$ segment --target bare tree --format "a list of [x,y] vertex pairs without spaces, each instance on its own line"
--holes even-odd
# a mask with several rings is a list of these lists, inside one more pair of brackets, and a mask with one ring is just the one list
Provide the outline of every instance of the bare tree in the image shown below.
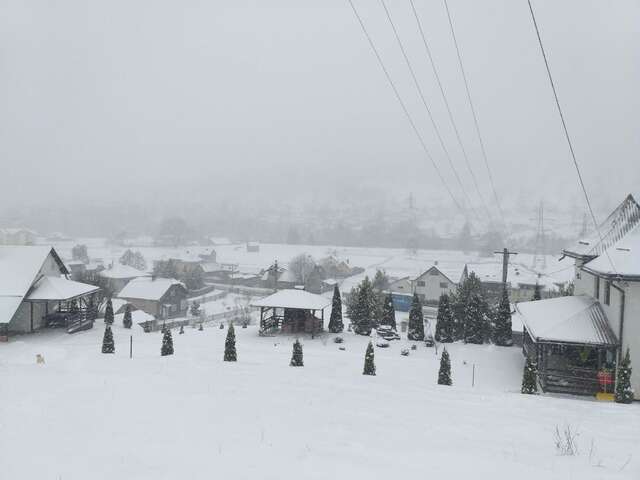
[[300,254],[290,260],[289,265],[289,269],[292,273],[297,282],[301,284],[305,284],[309,275],[312,273],[316,266],[316,263],[312,256],[307,254]]

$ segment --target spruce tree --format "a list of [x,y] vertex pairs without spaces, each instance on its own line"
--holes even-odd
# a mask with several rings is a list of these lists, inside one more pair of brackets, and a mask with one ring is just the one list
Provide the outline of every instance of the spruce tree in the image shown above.
[[357,290],[357,297],[355,304],[354,312],[356,316],[356,320],[354,326],[354,333],[361,335],[370,335],[374,322],[373,318],[374,310],[375,294],[368,276],[361,282]]
[[105,309],[104,323],[108,325],[112,325],[114,322],[114,314],[113,309],[112,302],[111,298],[108,298],[107,301]]
[[115,345],[112,331],[110,326],[106,324],[103,338],[102,349],[102,354],[110,354],[115,353]]
[[472,294],[464,311],[464,339],[465,343],[482,344],[486,333],[486,321],[484,311],[482,298],[477,294]]
[[513,345],[512,335],[512,331],[511,308],[508,293],[506,288],[503,288],[502,296],[494,317],[493,334],[493,340],[496,345],[501,346],[509,346]]
[[201,322],[200,321],[198,329],[199,331],[203,331],[203,323]]
[[383,305],[382,313],[382,317],[381,324],[383,325],[390,326],[393,330],[397,330],[397,326],[396,322],[395,311],[392,294],[388,293],[385,297]]
[[290,362],[290,366],[295,367],[300,367],[304,366],[303,361],[303,349],[298,339],[297,338],[293,345],[293,350],[292,357]]
[[448,351],[444,347],[441,357],[440,362],[440,366],[438,376],[438,385],[452,385],[451,370],[451,366],[450,357]]
[[425,339],[424,330],[424,319],[421,301],[417,293],[414,293],[411,308],[409,313],[408,332],[408,339],[411,340],[421,341]]
[[526,394],[533,394],[537,393],[537,368],[536,363],[527,358],[523,374],[523,378],[522,382],[521,393]]
[[125,308],[125,310],[123,320],[123,324],[124,328],[130,329],[132,326],[132,319],[131,308],[129,304],[127,304]]
[[374,348],[371,340],[368,344],[365,355],[363,375],[369,375],[376,376],[376,370],[374,358]]
[[541,300],[542,296],[541,291],[541,286],[536,282],[534,290],[534,292],[532,300],[533,301]]
[[454,322],[453,313],[449,301],[448,294],[444,293],[440,296],[437,314],[437,320],[435,334],[435,340],[444,343],[449,343],[454,341]]
[[334,288],[332,304],[332,308],[328,328],[331,333],[339,333],[343,331],[344,327],[342,316],[342,302],[340,292],[337,283]]
[[233,362],[237,361],[237,357],[235,337],[235,333],[233,323],[230,323],[225,341],[224,360],[228,362]]
[[624,358],[618,367],[617,374],[615,396],[615,401],[618,403],[622,403],[627,404],[632,403],[634,396],[634,391],[631,386],[631,376],[632,372],[629,348],[627,348]]
[[184,334],[184,325],[181,325],[180,327],[179,334]]
[[161,356],[166,356],[174,354],[174,350],[173,341],[172,337],[171,330],[167,328],[165,328],[163,336],[161,351]]

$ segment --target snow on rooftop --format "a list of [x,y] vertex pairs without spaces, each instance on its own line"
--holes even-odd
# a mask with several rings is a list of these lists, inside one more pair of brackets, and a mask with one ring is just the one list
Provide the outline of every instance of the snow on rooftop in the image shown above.
[[59,277],[46,276],[36,282],[33,289],[26,297],[27,300],[67,300],[90,294],[99,290],[96,286],[78,282]]
[[[148,322],[155,320],[154,316],[142,310],[132,310],[131,313],[132,323],[137,324]],[[114,315],[114,323],[122,325],[124,318],[124,312]]]
[[176,279],[144,277],[139,277],[131,280],[125,286],[118,295],[119,298],[130,298],[152,300],[158,300],[162,298],[169,288],[170,288],[174,285],[184,285]]
[[258,307],[266,307],[289,308],[295,309],[318,310],[324,309],[331,303],[330,299],[303,290],[293,289],[285,289],[277,292],[269,296],[251,303],[251,306]]
[[608,275],[616,275],[632,277],[640,277],[640,223],[631,231],[614,245],[606,250],[606,254],[603,254],[587,263],[585,267],[589,270]]
[[139,277],[148,276],[148,273],[137,269],[128,265],[123,265],[118,263],[109,268],[105,269],[98,273],[99,276],[104,278],[119,279],[135,278]]
[[[574,257],[594,257],[600,255],[607,249],[624,237],[628,232],[640,224],[640,205],[635,201],[634,197],[630,194],[625,199],[599,226],[599,232],[594,230],[590,234],[573,245],[563,250],[566,255]],[[599,237],[602,233],[602,239]]]
[[579,296],[566,296],[542,300],[517,303],[516,308],[524,326],[533,339],[540,341],[560,342],[599,345],[617,345],[617,339],[610,327],[605,314],[598,301],[586,295]]

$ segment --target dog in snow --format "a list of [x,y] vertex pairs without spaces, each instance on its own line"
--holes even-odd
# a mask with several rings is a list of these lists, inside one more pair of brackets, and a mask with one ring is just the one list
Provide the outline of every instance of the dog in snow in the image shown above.
[[39,354],[36,355],[36,360],[37,364],[45,364],[45,360],[43,355]]

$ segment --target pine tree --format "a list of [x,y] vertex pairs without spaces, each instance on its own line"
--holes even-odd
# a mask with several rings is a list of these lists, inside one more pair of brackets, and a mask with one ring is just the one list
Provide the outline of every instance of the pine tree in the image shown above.
[[107,301],[105,309],[104,323],[108,325],[112,325],[114,322],[114,314],[113,309],[112,302],[111,298],[108,298]]
[[396,322],[395,311],[392,294],[388,293],[385,297],[383,305],[382,314],[381,324],[383,325],[390,326],[393,330],[397,330],[397,326]]
[[124,328],[130,329],[132,326],[132,319],[131,308],[129,304],[127,304],[125,308],[125,310],[123,320],[123,324]]
[[482,299],[478,294],[472,294],[466,307],[464,313],[464,339],[465,343],[482,344],[486,333],[486,320],[484,312],[485,311]]
[[341,333],[344,329],[344,325],[342,317],[342,302],[340,292],[337,283],[334,288],[332,304],[332,308],[328,328],[330,332],[335,333]]
[[298,339],[297,338],[293,345],[293,350],[292,357],[290,362],[290,366],[295,367],[300,367],[304,366],[303,361],[303,349]]
[[203,323],[201,322],[200,321],[198,329],[199,331],[203,331]]
[[227,334],[225,342],[224,361],[233,362],[237,361],[237,357],[235,337],[235,333],[233,323],[230,323]]
[[102,354],[108,354],[115,353],[115,345],[112,331],[110,326],[106,324],[103,338],[102,349]]
[[454,340],[464,340],[467,323],[466,312],[469,304],[473,296],[476,295],[480,297],[483,308],[483,314],[486,309],[485,307],[484,296],[481,282],[473,271],[459,284],[455,295],[451,295],[450,302],[452,307],[454,318]]
[[452,385],[451,370],[451,366],[450,357],[448,351],[444,347],[441,357],[440,362],[440,366],[438,376],[438,385]]
[[184,327],[182,324],[180,327],[179,334],[184,334]]
[[424,340],[424,319],[421,301],[417,293],[414,293],[411,308],[409,313],[408,332],[408,339],[413,340],[420,341]]
[[166,356],[174,354],[174,350],[173,341],[172,337],[171,330],[167,328],[165,328],[163,336],[161,351],[161,356]]
[[369,375],[376,376],[376,370],[374,358],[374,348],[371,340],[368,344],[365,355],[365,359],[364,366],[363,375]]
[[440,297],[438,308],[435,335],[435,340],[444,343],[449,343],[454,341],[454,324],[453,313],[449,301],[449,296],[444,292]]
[[522,384],[521,393],[526,394],[533,394],[537,393],[537,368],[536,363],[527,358],[526,363],[524,368]]
[[615,396],[615,402],[627,404],[632,403],[634,396],[634,391],[631,386],[631,376],[632,372],[629,348],[627,348],[624,358],[618,367],[617,374]]
[[493,330],[493,340],[496,345],[503,346],[509,346],[513,345],[512,335],[512,331],[511,308],[508,293],[506,288],[503,288],[502,296],[495,314]]
[[370,281],[367,275],[357,289],[357,297],[354,308],[354,314],[356,315],[356,319],[354,323],[354,333],[361,335],[370,335],[374,322],[373,318],[374,310],[375,295]]
[[534,292],[532,300],[533,301],[541,300],[542,296],[541,291],[541,286],[536,282],[534,290]]

